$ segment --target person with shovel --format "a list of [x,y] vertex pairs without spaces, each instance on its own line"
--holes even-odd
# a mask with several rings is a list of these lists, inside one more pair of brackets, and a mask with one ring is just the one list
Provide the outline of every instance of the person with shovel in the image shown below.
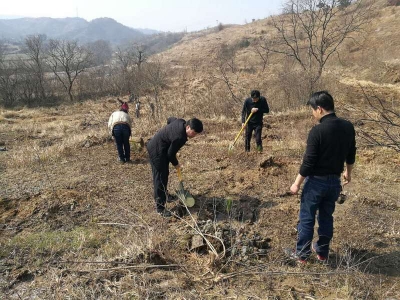
[[119,110],[112,113],[109,119],[108,123],[108,127],[111,135],[114,137],[119,158],[120,163],[130,162],[130,149],[129,138],[131,135],[131,130],[132,122],[130,117],[128,113],[129,109],[128,103],[122,101],[118,99],[121,104],[121,106]]
[[171,213],[165,207],[167,201],[168,195],[167,189],[169,173],[169,162],[178,170],[180,170],[180,166],[176,156],[177,152],[183,147],[189,138],[192,138],[203,131],[203,123],[198,119],[194,118],[187,121],[171,117],[167,120],[167,125],[160,129],[149,141],[146,146],[149,155],[152,172],[154,192],[154,198],[156,205],[156,209],[159,214],[164,217],[170,217]]
[[[285,248],[285,253],[291,258],[301,263],[305,263],[312,251],[316,253],[317,259],[322,262],[327,261],[329,253],[329,245],[333,235],[333,214],[336,202],[342,189],[340,179],[343,170],[344,186],[351,181],[351,175],[356,153],[355,132],[353,124],[346,120],[337,117],[334,110],[334,101],[331,95],[325,91],[313,93],[307,104],[311,106],[313,116],[320,123],[311,129],[308,136],[306,149],[300,171],[290,188],[291,194],[297,194],[303,181],[305,182],[301,196],[296,249]],[[317,219],[319,224],[317,241],[312,244],[315,220],[318,211]],[[346,168],[344,171],[344,163],[346,163]]]
[[253,131],[255,132],[255,137],[257,148],[258,153],[262,153],[263,148],[261,136],[263,124],[263,113],[269,113],[269,107],[266,98],[262,96],[260,96],[260,92],[257,90],[253,90],[251,93],[251,97],[246,99],[244,102],[241,116],[242,120],[242,127],[246,126],[246,121],[249,117],[245,133],[245,151],[250,153],[250,143]]

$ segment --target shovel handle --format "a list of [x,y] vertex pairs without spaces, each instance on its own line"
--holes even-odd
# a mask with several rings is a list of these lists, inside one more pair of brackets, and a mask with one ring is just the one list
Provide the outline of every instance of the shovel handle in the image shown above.
[[182,177],[181,168],[179,167],[176,169],[178,178],[181,183],[182,181]]
[[253,112],[251,112],[247,118],[244,124],[235,138],[234,142],[233,143],[234,146],[235,144],[243,130],[246,126],[250,119],[253,114]]

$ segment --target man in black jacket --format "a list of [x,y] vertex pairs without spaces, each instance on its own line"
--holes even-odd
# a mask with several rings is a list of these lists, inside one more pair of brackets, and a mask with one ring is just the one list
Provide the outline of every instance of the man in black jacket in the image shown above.
[[[356,151],[354,126],[348,121],[337,117],[334,111],[334,101],[331,95],[324,90],[313,94],[307,104],[311,106],[313,116],[320,122],[309,133],[306,150],[300,170],[290,190],[293,194],[297,194],[303,181],[305,181],[301,198],[299,217],[297,246],[295,250],[285,249],[286,254],[304,264],[312,251],[316,252],[317,260],[326,261],[329,253],[329,245],[333,235],[333,214],[335,207],[335,202],[338,198],[341,190],[340,175],[344,171],[344,185],[350,182]],[[318,241],[312,243],[316,214],[318,210]],[[344,163],[346,163],[346,169],[344,170]]]
[[147,149],[149,154],[152,170],[154,189],[154,197],[156,204],[156,208],[158,213],[165,217],[171,216],[171,213],[164,208],[167,200],[167,188],[169,172],[169,163],[171,163],[177,170],[180,166],[176,156],[177,153],[180,149],[186,143],[188,138],[192,138],[203,131],[203,125],[201,121],[195,118],[191,119],[188,121],[171,117],[167,120],[167,125],[160,129],[147,144]]
[[245,151],[248,152],[250,151],[250,144],[251,138],[253,131],[255,131],[255,135],[257,150],[260,154],[262,151],[262,141],[261,136],[263,124],[263,113],[269,113],[269,107],[265,97],[261,96],[259,90],[252,90],[251,93],[251,98],[247,98],[244,102],[242,113],[242,125],[244,127],[245,121],[252,111],[253,114],[248,123],[245,133]]

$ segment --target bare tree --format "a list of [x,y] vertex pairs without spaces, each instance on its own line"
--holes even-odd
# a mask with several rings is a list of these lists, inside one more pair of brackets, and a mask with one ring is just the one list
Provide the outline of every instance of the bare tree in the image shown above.
[[254,51],[261,59],[262,61],[262,72],[264,72],[269,61],[269,57],[270,51],[261,46],[259,42],[258,42],[253,45]]
[[98,40],[87,44],[86,47],[93,55],[93,59],[92,61],[95,66],[103,65],[101,66],[103,66],[109,63],[112,57],[113,52],[112,49],[111,45],[109,41],[102,40]]
[[16,74],[19,72],[19,68],[18,64],[12,61],[8,61],[4,59],[4,55],[0,54],[0,102],[7,106],[11,106],[15,104],[19,98],[18,96],[19,78]]
[[81,73],[91,65],[92,53],[83,47],[78,46],[77,41],[55,40],[53,39],[49,41],[49,46],[47,54],[48,56],[46,61],[56,77],[62,85],[68,95],[70,100],[73,101],[73,96],[72,89],[75,81],[79,75]]
[[134,46],[134,50],[135,62],[138,68],[138,70],[140,70],[142,65],[147,59],[146,46],[142,44],[135,44]]
[[218,52],[216,57],[215,62],[219,76],[215,76],[216,79],[224,82],[229,91],[233,100],[238,104],[241,100],[236,95],[234,90],[239,78],[237,73],[236,62],[235,63],[236,56],[236,52],[234,48],[227,45],[223,44]]
[[345,9],[339,9],[340,0],[290,0],[286,2],[285,13],[280,16],[272,18],[272,23],[278,34],[277,38],[266,41],[262,47],[267,51],[284,55],[295,60],[305,73],[309,84],[309,91],[313,92],[315,87],[321,76],[327,62],[333,55],[339,51],[339,46],[347,39],[354,38],[356,33],[361,32],[368,21],[369,13],[371,6],[364,3],[368,0],[360,0]]
[[25,44],[27,48],[29,60],[24,63],[29,72],[34,74],[35,82],[34,92],[37,98],[39,95],[42,100],[46,99],[45,84],[44,75],[45,71],[44,52],[44,43],[47,38],[43,35],[38,35],[34,36],[28,36],[25,40]]
[[131,67],[134,63],[134,58],[132,53],[128,50],[124,49],[120,47],[117,47],[116,56],[117,61],[122,71],[123,72],[127,72],[130,66]]
[[120,93],[126,93],[131,94],[132,92],[131,88],[133,80],[132,75],[133,68],[135,64],[135,56],[133,50],[129,48],[123,49],[125,48],[118,47],[116,53],[116,57],[119,68],[121,72],[119,77],[120,77],[119,83],[116,83],[119,85]]
[[151,63],[147,63],[143,74],[148,85],[153,94],[156,106],[156,113],[159,118],[160,112],[162,111],[162,107],[159,96],[161,91],[167,84],[167,74],[165,66],[159,59]]
[[355,122],[359,135],[368,146],[379,146],[391,148],[400,153],[400,109],[393,103],[391,103],[379,96],[372,88],[366,89],[360,86],[363,96],[363,103],[362,107],[351,107],[352,111],[358,112],[358,116]]

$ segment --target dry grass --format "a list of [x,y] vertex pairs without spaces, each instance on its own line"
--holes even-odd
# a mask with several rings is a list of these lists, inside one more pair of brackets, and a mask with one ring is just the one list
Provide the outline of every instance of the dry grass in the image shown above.
[[[279,75],[289,67],[286,61],[273,56],[265,72],[261,72],[259,56],[249,47],[237,50],[237,72],[228,74],[237,96],[243,100],[251,89],[258,88],[268,97],[272,112],[264,118],[266,126],[263,130],[264,154],[244,153],[243,139],[239,140],[232,154],[228,157],[228,148],[240,127],[241,103],[234,102],[215,67],[215,56],[222,43],[233,45],[244,39],[254,39],[272,34],[268,20],[261,20],[244,26],[233,26],[218,32],[188,35],[183,42],[163,54],[163,61],[173,65],[168,88],[159,95],[164,107],[158,118],[152,119],[148,105],[152,95],[144,96],[142,118],[134,120],[133,135],[147,140],[162,126],[170,115],[186,118],[199,117],[204,121],[205,133],[188,142],[178,155],[182,164],[185,185],[196,198],[196,206],[190,210],[192,218],[177,203],[167,204],[180,218],[162,219],[154,212],[150,170],[145,150],[137,148],[133,150],[134,165],[116,165],[116,149],[107,134],[107,118],[118,106],[116,99],[108,98],[52,108],[5,110],[0,111],[0,137],[8,151],[0,152],[0,231],[0,295],[6,298],[77,299],[320,299],[383,299],[400,297],[399,279],[399,173],[400,163],[398,153],[390,149],[365,147],[358,138],[358,155],[352,183],[344,188],[348,196],[347,202],[335,208],[335,233],[328,265],[318,264],[314,258],[305,266],[292,265],[283,257],[281,248],[294,245],[300,197],[287,195],[287,191],[298,172],[308,132],[314,124],[309,108],[295,108],[299,105],[286,99],[282,79],[289,85],[295,78]],[[346,45],[350,51],[329,65],[323,86],[335,95],[339,115],[354,120],[357,111],[343,108],[349,103],[355,105],[362,96],[358,87],[368,83],[395,102],[399,93],[397,83],[375,79],[378,71],[365,65],[376,59],[396,67],[397,36],[390,39],[390,45],[382,42],[398,22],[392,8],[382,10],[372,23],[367,41],[357,50],[357,45]],[[200,232],[207,238],[212,245],[191,251],[192,237]],[[386,48],[385,52],[364,62],[365,53],[373,53],[367,43]],[[178,183],[175,171],[171,170],[169,187],[172,194]],[[299,94],[298,87],[288,86],[286,93]],[[220,256],[219,260],[209,250],[213,247]]]
[[[32,123],[22,131],[17,131],[21,122],[30,121],[13,115],[13,136],[24,136],[24,139],[8,140],[10,150],[6,157],[16,158],[30,147],[42,155],[39,165],[34,157],[11,163],[7,162],[3,181],[7,186],[0,208],[7,235],[2,238],[1,259],[16,267],[23,263],[22,270],[11,268],[6,282],[16,282],[12,286],[0,281],[4,294],[10,297],[25,297],[33,293],[42,298],[52,297],[48,291],[60,298],[66,294],[73,299],[84,298],[108,299],[135,298],[217,298],[223,293],[225,297],[294,297],[374,298],[398,296],[398,288],[390,276],[374,274],[378,270],[384,273],[397,272],[389,267],[381,267],[396,254],[394,243],[399,237],[398,225],[398,188],[393,184],[399,160],[391,150],[359,149],[353,183],[347,189],[349,202],[337,208],[336,231],[330,265],[324,266],[312,262],[305,267],[288,265],[279,249],[294,242],[293,228],[296,222],[298,205],[296,197],[282,197],[298,171],[308,131],[314,123],[308,109],[275,113],[265,117],[269,128],[264,129],[265,154],[244,156],[242,140],[236,147],[232,157],[227,157],[227,149],[240,126],[239,118],[223,118],[204,119],[205,133],[191,141],[182,150],[179,157],[184,167],[185,186],[189,188],[199,202],[192,212],[194,219],[184,215],[182,220],[163,221],[155,216],[151,203],[150,171],[145,160],[131,167],[119,166],[114,164],[115,148],[106,138],[105,122],[112,109],[103,108],[104,102],[88,103],[91,111],[98,111],[103,119],[87,122],[83,131],[81,119],[88,115],[80,111],[80,106],[70,107],[70,114],[62,106],[56,120],[48,118],[52,110],[29,113],[32,119],[48,121]],[[190,241],[196,222],[203,234],[218,235],[218,228],[225,228],[229,238],[223,241],[227,254],[219,260],[207,251],[190,251]],[[246,239],[256,234],[271,239],[265,255],[241,255]],[[145,137],[159,125],[152,121],[144,114],[143,119],[136,121],[136,132]],[[13,176],[25,175],[19,190],[14,188]],[[217,252],[222,254],[221,242],[209,237]],[[271,165],[261,169],[259,164],[269,157],[273,156]],[[171,188],[177,185],[175,174],[171,172],[170,181]],[[43,147],[43,141],[58,138],[54,144]],[[100,142],[81,146],[94,137]],[[231,199],[232,207],[227,212],[227,199]],[[137,150],[136,157],[142,159],[144,154]],[[209,229],[204,223],[207,219],[211,221]],[[29,202],[23,200],[24,194],[29,196]],[[152,267],[168,264],[172,267]],[[374,209],[379,209],[382,213],[375,214]],[[349,234],[356,227],[358,232]],[[366,239],[372,243],[364,245]]]

